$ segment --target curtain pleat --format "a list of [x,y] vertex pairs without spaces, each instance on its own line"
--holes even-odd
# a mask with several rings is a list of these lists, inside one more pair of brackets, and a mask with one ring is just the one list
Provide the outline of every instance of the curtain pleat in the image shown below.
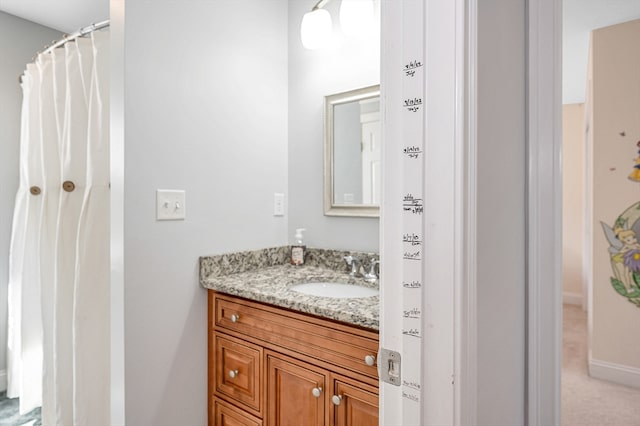
[[[39,57],[34,64],[28,64],[23,80],[23,109],[21,143],[20,185],[16,198],[10,257],[8,375],[8,397],[20,397],[20,411],[24,413],[41,404],[43,425],[109,425],[109,411],[109,171],[108,32],[101,30]],[[36,194],[30,190],[37,186],[41,191]]]

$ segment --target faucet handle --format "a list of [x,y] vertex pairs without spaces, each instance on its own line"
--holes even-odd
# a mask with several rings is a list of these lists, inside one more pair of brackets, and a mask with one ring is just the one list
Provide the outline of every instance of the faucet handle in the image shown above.
[[347,265],[351,267],[351,270],[349,274],[350,277],[353,278],[359,275],[359,266],[360,260],[357,258],[352,256],[352,255],[348,255],[343,258],[345,261]]
[[378,278],[378,276],[375,269],[376,267],[380,262],[381,261],[374,259],[376,258],[371,258],[370,267],[370,271],[364,275],[365,282],[366,281],[371,282],[375,282]]

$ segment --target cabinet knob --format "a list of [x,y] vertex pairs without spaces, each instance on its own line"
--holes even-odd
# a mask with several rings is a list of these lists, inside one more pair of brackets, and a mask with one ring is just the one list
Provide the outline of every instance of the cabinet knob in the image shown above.
[[339,406],[340,405],[342,400],[342,396],[338,395],[333,395],[331,399],[332,403],[337,406]]
[[238,370],[230,370],[228,374],[231,379],[233,379],[238,376],[239,373]]
[[311,392],[314,397],[318,398],[321,396],[322,392],[322,387],[314,387]]
[[235,323],[239,321],[240,317],[238,314],[232,314],[230,318],[231,322]]
[[375,356],[371,355],[366,355],[364,359],[366,365],[371,366],[375,365],[376,360]]

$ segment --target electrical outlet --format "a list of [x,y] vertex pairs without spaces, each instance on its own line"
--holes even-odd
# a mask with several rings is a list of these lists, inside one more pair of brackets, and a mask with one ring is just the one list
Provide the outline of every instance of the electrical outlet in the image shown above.
[[156,190],[156,218],[158,221],[165,220],[184,220],[186,216],[185,194],[185,190]]
[[284,194],[282,193],[274,193],[274,211],[273,215],[276,216],[284,216]]

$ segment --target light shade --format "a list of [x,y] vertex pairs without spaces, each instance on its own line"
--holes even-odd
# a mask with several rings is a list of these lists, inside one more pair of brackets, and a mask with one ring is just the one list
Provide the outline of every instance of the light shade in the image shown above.
[[373,0],[342,0],[340,8],[340,22],[341,28],[344,34],[350,36],[365,36],[371,33],[374,27],[374,5]]
[[301,25],[301,39],[304,47],[311,50],[323,47],[330,41],[332,30],[332,23],[330,13],[323,9],[317,9],[307,13],[303,17]]

